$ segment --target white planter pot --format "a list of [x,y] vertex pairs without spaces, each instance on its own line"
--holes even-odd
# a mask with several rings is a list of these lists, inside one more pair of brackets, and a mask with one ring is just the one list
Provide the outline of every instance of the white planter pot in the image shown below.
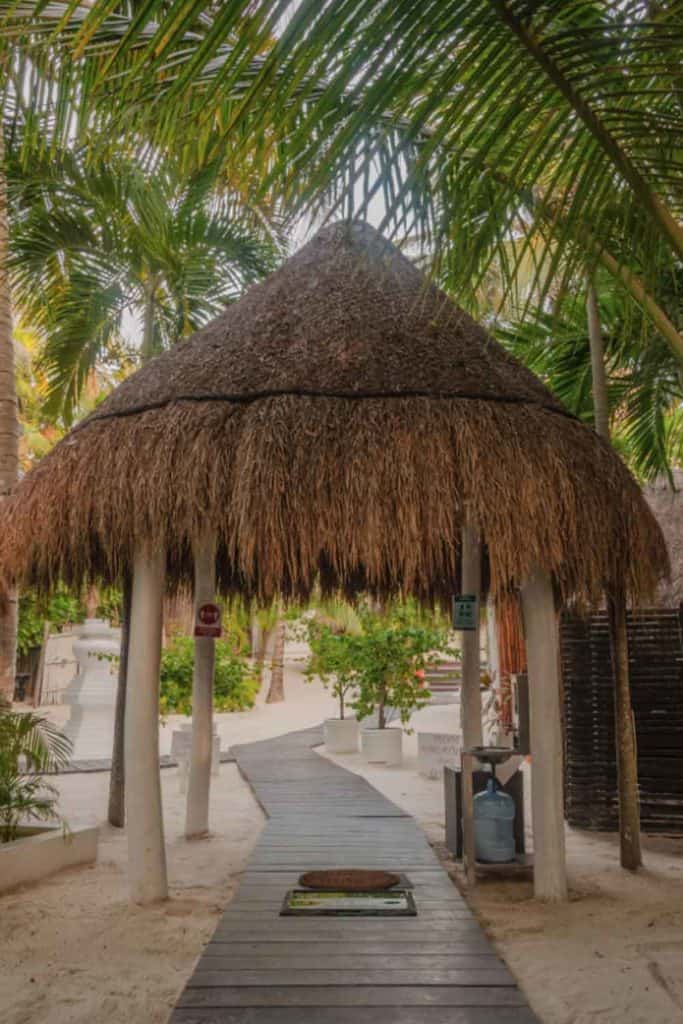
[[17,840],[0,845],[0,893],[18,885],[37,881],[66,867],[95,862],[97,854],[98,827],[72,824],[70,833],[64,836],[61,827],[39,825],[34,827],[22,829]]
[[361,732],[361,749],[367,762],[390,765],[400,764],[402,760],[402,728],[368,729],[363,728]]
[[358,753],[359,723],[355,718],[346,718],[344,719],[326,719],[323,724],[324,742],[327,751],[331,753]]

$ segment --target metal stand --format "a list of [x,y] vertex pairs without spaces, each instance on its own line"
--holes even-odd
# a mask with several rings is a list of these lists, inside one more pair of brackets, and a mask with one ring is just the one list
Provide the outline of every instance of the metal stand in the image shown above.
[[444,768],[445,813],[446,825],[446,846],[457,861],[462,858],[468,884],[475,884],[477,870],[500,872],[511,867],[528,866],[529,860],[525,853],[523,775],[518,769],[504,784],[497,780],[497,787],[512,798],[515,806],[514,829],[516,860],[512,865],[483,865],[476,862],[474,832],[474,794],[484,790],[491,775],[490,771],[475,767],[477,762],[489,763],[495,770],[491,757],[497,765],[515,755],[515,750],[502,751],[498,748],[478,748],[462,753],[462,766],[460,770],[449,767]]

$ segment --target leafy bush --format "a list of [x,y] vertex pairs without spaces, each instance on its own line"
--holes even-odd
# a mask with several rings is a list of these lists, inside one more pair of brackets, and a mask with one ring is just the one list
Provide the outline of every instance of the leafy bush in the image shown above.
[[[230,642],[217,640],[215,646],[214,707],[216,711],[238,711],[253,707],[260,684],[245,659],[232,651]],[[161,682],[160,709],[162,714],[181,714],[190,715],[192,711],[192,685],[194,662],[194,642],[191,637],[177,636],[162,653],[160,678]]]
[[42,646],[44,622],[49,621],[59,632],[65,625],[82,621],[85,616],[85,609],[81,601],[63,587],[59,587],[48,599],[31,591],[21,594],[19,601],[19,616],[17,638],[17,651],[19,655],[24,655],[33,648]]
[[318,677],[325,687],[330,689],[332,694],[339,702],[340,719],[344,720],[347,700],[356,691],[358,670],[353,657],[353,651],[348,643],[349,635],[333,625],[313,618],[308,624],[308,641],[311,651],[311,656],[304,674],[308,682]]
[[98,589],[98,603],[96,611],[97,618],[103,619],[109,622],[112,627],[117,628],[121,626],[122,604],[122,594],[119,589],[112,587]]
[[442,661],[440,652],[448,651],[448,631],[403,603],[382,616],[367,609],[359,611],[360,630],[344,633],[334,626],[314,621],[309,625],[309,642],[312,654],[306,673],[309,679],[316,674],[327,685],[331,685],[333,694],[340,700],[340,712],[350,692],[355,695],[350,703],[358,719],[369,717],[376,709],[380,729],[386,726],[385,707],[392,707],[399,712],[401,722],[405,725],[414,711],[427,705],[430,695],[424,684],[424,668]]
[[43,779],[43,773],[57,770],[68,762],[71,750],[70,741],[46,719],[34,713],[15,712],[7,702],[0,700],[0,842],[5,843],[15,839],[22,821],[63,821],[56,809],[59,792]]

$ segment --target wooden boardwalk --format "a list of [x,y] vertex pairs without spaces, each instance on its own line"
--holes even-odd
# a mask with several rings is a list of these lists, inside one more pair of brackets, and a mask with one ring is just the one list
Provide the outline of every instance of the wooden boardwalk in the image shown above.
[[[171,1024],[538,1024],[505,965],[501,962],[413,820],[360,777],[321,758],[310,748],[323,740],[320,728],[233,748],[239,766],[268,817],[237,894],[220,921],[172,1015]],[[413,885],[419,916],[401,918],[279,917],[285,890],[295,887],[302,870],[340,866],[383,868],[405,873]]]

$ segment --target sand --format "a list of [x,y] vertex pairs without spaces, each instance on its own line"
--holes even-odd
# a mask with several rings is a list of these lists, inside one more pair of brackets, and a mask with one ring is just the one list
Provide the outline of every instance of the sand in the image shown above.
[[[69,822],[98,821],[101,829],[97,865],[65,870],[41,882],[0,896],[0,1024],[159,1024],[166,1021],[218,919],[233,894],[265,818],[235,764],[221,764],[219,777],[211,781],[211,838],[188,843],[183,837],[185,798],[180,792],[177,768],[161,771],[171,901],[149,908],[132,908],[128,902],[126,875],[126,833],[105,824],[109,779],[109,772],[60,776],[61,810]],[[319,684],[306,684],[301,677],[301,651],[293,647],[288,653],[285,703],[265,705],[266,684],[253,711],[216,716],[223,747],[283,733],[315,724],[334,713],[334,703]],[[160,748],[167,753],[173,727],[179,719],[170,718],[161,730]],[[62,708],[48,710],[57,721],[66,717]]]
[[[519,982],[543,1024],[681,1024],[683,1020],[683,839],[644,837],[644,869],[635,874],[620,870],[616,836],[567,830],[567,856],[571,898],[568,904],[550,907],[533,900],[531,882],[482,880],[466,898]],[[421,778],[417,773],[415,736],[404,738],[404,764],[399,768],[366,767],[360,755],[335,755],[332,760],[366,777],[374,786],[416,818],[439,853],[445,859],[442,782]],[[445,861],[445,866],[455,874],[454,863]],[[464,879],[458,874],[458,885],[464,890]]]
[[[171,901],[152,908],[132,909],[127,902],[125,834],[102,824],[99,861],[94,867],[69,869],[43,882],[0,897],[0,1021],[4,1024],[151,1024],[165,1022],[220,914],[231,897],[263,823],[262,813],[234,764],[222,764],[219,778],[213,780],[211,811],[213,834],[209,840],[187,843],[183,837],[184,802],[175,768],[162,771]],[[683,1020],[683,840],[645,840],[646,869],[634,876],[620,870],[614,837],[568,831],[568,860],[572,900],[564,906],[546,907],[533,900],[529,882],[482,882],[467,898],[519,981],[540,1019],[548,1024],[680,1024]],[[253,712],[217,716],[223,747],[283,733],[317,723],[334,712],[334,704],[320,686],[303,683],[300,673],[302,650],[289,647],[285,704],[265,705],[262,694]],[[337,756],[333,760],[361,774],[418,820],[439,852],[443,853],[443,801],[441,783],[417,775],[415,736],[407,736],[405,764],[396,770],[364,766],[360,755]],[[62,808],[70,820],[104,819],[109,774],[61,776]],[[173,720],[162,728],[161,750],[169,749]]]

